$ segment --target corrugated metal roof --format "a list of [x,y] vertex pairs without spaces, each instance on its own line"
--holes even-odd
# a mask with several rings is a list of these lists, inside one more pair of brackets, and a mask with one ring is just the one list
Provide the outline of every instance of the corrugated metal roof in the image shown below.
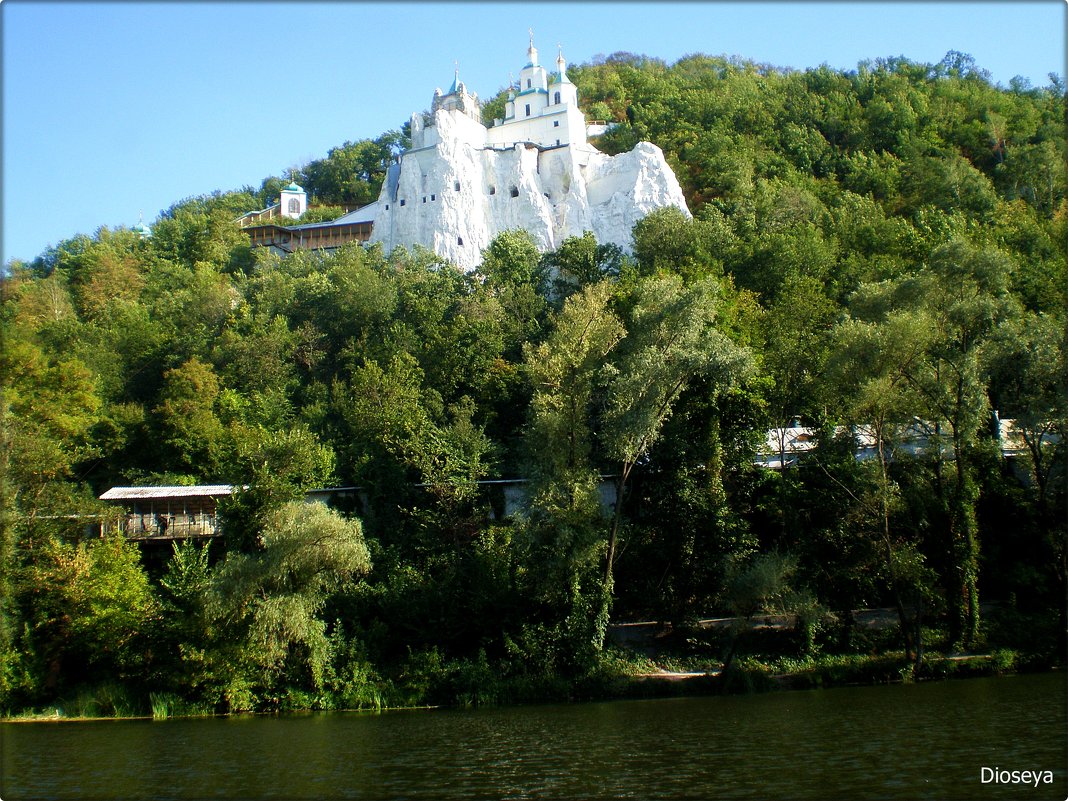
[[285,230],[300,231],[318,229],[326,229],[337,226],[364,223],[373,223],[377,215],[378,201],[374,201],[332,220],[292,226],[284,226]]
[[232,485],[199,485],[195,486],[163,486],[141,487],[113,487],[100,496],[100,500],[133,500],[167,498],[218,496],[230,496],[233,491]]
[[378,212],[380,202],[376,200],[344,215],[332,222],[339,224],[343,224],[366,222],[374,222]]

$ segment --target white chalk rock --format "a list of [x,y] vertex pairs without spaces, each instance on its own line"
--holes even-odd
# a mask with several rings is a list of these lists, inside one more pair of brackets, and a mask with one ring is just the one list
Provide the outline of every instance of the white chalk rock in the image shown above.
[[499,232],[517,228],[528,231],[541,251],[555,250],[566,238],[591,230],[600,244],[614,244],[629,252],[633,226],[650,211],[672,205],[689,214],[680,185],[658,146],[643,142],[627,153],[609,157],[586,143],[546,148],[523,142],[507,148],[487,146],[486,128],[460,112],[441,109],[435,113],[433,126],[419,135],[425,146],[405,152],[386,178],[378,203],[371,240],[382,244],[387,252],[399,246],[423,245],[467,272],[474,269],[482,262],[482,252]]

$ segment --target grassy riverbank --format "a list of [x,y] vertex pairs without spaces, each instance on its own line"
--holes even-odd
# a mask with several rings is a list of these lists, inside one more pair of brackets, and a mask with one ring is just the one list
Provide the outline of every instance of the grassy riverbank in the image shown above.
[[164,719],[176,717],[201,717],[214,715],[214,711],[209,705],[186,701],[171,693],[150,693],[145,697],[133,690],[116,683],[109,683],[90,688],[84,688],[68,697],[57,699],[55,703],[42,708],[25,709],[15,714],[2,716],[3,722],[43,722],[124,719]]
[[1010,675],[1019,671],[1042,669],[1024,661],[1019,653],[1008,649],[999,649],[991,652],[960,655],[932,653],[925,657],[921,668],[916,674],[901,652],[875,655],[855,654],[824,655],[804,658],[781,658],[768,661],[752,657],[741,658],[727,673],[716,667],[693,664],[658,666],[641,657],[631,662],[631,669],[619,686],[620,695],[631,696],[707,694],[730,694],[784,690],[795,690],[900,683],[957,678]]
[[[1010,608],[991,603],[985,607],[986,621],[979,646],[965,653],[953,646],[946,628],[932,627],[923,630],[924,654],[919,666],[914,667],[901,648],[900,632],[890,609],[857,610],[848,621],[830,621],[808,640],[790,616],[758,616],[741,628],[734,619],[703,620],[676,627],[652,623],[615,627],[615,648],[607,657],[627,679],[619,684],[620,695],[680,695],[704,693],[737,693],[902,683],[1044,671],[1061,667],[1063,660],[1052,645],[1055,640],[1048,628]],[[724,654],[736,649],[738,655],[724,670]]]
[[[827,654],[802,658],[793,657],[763,658],[751,656],[741,657],[726,671],[714,660],[672,657],[655,659],[616,647],[607,650],[601,664],[590,674],[573,682],[560,678],[533,679],[495,674],[476,675],[456,669],[439,675],[437,685],[425,689],[438,703],[390,703],[390,695],[383,695],[381,704],[350,707],[342,704],[303,703],[301,697],[284,698],[271,713],[296,713],[308,711],[378,711],[413,708],[500,706],[553,702],[585,702],[624,699],[754,693],[917,682],[1004,675],[1058,669],[1056,665],[1004,648],[984,653],[958,654],[928,653],[916,674],[901,652],[874,654]],[[3,718],[4,722],[48,722],[114,719],[166,719],[180,717],[210,717],[217,713],[206,705],[186,702],[172,694],[151,694],[146,701],[116,685],[107,685],[80,693],[45,709],[27,710]]]
[[[924,656],[918,670],[905,657],[893,616],[885,609],[860,610],[850,615],[848,621],[830,620],[808,639],[790,616],[761,615],[740,626],[738,619],[716,618],[675,625],[651,622],[610,626],[606,646],[586,671],[570,676],[535,670],[522,660],[488,656],[483,650],[474,658],[449,658],[436,649],[410,653],[403,662],[379,670],[368,667],[345,682],[333,681],[332,690],[312,693],[294,687],[249,710],[262,713],[494,706],[639,698],[747,693],[916,682],[1043,671],[1064,667],[1051,630],[1042,629],[1041,618],[1026,617],[1012,608],[988,604],[981,646],[965,654],[953,648],[945,628],[924,629]],[[45,706],[4,713],[4,721],[59,721],[128,718],[162,719],[205,716],[234,711],[130,682],[112,681],[70,690]]]

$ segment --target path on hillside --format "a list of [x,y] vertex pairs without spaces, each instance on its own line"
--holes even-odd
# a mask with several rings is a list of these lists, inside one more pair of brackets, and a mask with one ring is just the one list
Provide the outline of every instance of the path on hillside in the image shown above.
[[[608,637],[612,642],[654,659],[660,649],[658,641],[666,640],[676,634],[671,622],[644,621],[614,624],[608,627]],[[852,612],[854,626],[859,629],[872,631],[889,629],[899,623],[896,609],[887,607],[857,610]],[[796,615],[755,615],[748,622],[749,631],[771,630],[784,631],[796,626]],[[638,674],[637,677],[676,680],[719,675],[721,670],[687,672],[666,670],[658,667],[656,671]],[[692,624],[699,629],[721,631],[729,630],[737,624],[738,618],[726,617],[701,619]],[[946,660],[957,661],[975,658],[976,654],[945,655]],[[981,606],[984,615],[997,603],[985,601]]]

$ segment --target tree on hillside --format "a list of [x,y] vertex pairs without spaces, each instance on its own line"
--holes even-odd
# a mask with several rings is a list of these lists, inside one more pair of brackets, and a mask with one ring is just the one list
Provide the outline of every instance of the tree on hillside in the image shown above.
[[[979,548],[975,506],[977,498],[972,451],[989,412],[985,354],[996,327],[1013,316],[1018,309],[1007,291],[1010,266],[1001,254],[979,250],[959,240],[935,250],[925,271],[895,282],[866,287],[851,301],[851,311],[862,319],[883,322],[897,309],[914,311],[931,334],[922,353],[907,363],[904,374],[918,406],[912,413],[931,423],[932,429],[930,453],[935,469],[935,493],[945,514],[946,548],[950,574],[946,577],[953,635],[968,646],[978,639],[979,615],[978,580]],[[941,443],[948,443],[953,465],[947,465]]]
[[1023,444],[1020,459],[1030,473],[1025,496],[1033,506],[1032,517],[1048,547],[1050,572],[1059,591],[1057,595],[1061,645],[1068,634],[1068,604],[1062,603],[1068,594],[1068,385],[1065,378],[1068,373],[1068,335],[1064,317],[1028,313],[999,329],[990,357],[992,377],[992,399],[1001,418],[1013,420],[1012,440],[1001,444],[1013,447]]
[[153,227],[152,237],[148,242],[149,251],[159,257],[192,269],[200,262],[212,265],[218,269],[243,270],[250,267],[249,240],[234,221],[244,213],[259,206],[257,199],[246,192],[217,192],[212,195],[192,198],[176,203],[162,213]]
[[[933,341],[924,316],[916,312],[893,311],[876,323],[848,319],[837,329],[829,361],[827,395],[843,405],[839,411],[852,432],[873,442],[875,458],[860,466],[863,479],[853,490],[838,482],[854,504],[852,516],[859,531],[866,533],[880,554],[887,587],[897,613],[906,658],[917,672],[923,660],[923,622],[933,591],[932,572],[925,562],[922,538],[906,523],[909,513],[901,488],[891,473],[891,463],[906,460],[906,436],[915,436],[913,412],[920,402],[909,379]],[[858,443],[850,441],[850,450],[854,450]]]
[[526,548],[534,598],[549,611],[551,629],[558,629],[576,667],[589,667],[603,640],[607,620],[601,579],[597,574],[598,563],[603,557],[603,528],[597,471],[592,460],[593,440],[590,415],[605,359],[624,335],[623,325],[610,308],[611,284],[605,282],[589,285],[569,298],[555,320],[546,342],[526,348],[526,370],[533,388],[526,436],[531,486]]
[[47,694],[79,682],[138,680],[145,665],[148,638],[158,608],[136,547],[117,534],[107,538],[72,544],[57,538],[46,539],[21,573],[24,584],[22,590],[30,604],[26,615],[31,637],[21,643],[30,658],[36,658],[42,664],[30,666],[43,678],[41,689]]
[[599,245],[592,232],[586,230],[581,237],[573,236],[565,239],[557,249],[545,255],[545,261],[552,273],[551,277],[553,292],[560,302],[582,287],[607,279],[611,280],[618,279],[630,260],[617,245]]
[[[389,520],[399,507],[407,508],[412,501],[411,486],[422,485],[432,500],[428,512],[436,520],[431,539],[446,533],[456,543],[469,539],[475,526],[476,481],[484,477],[493,458],[493,446],[472,419],[474,407],[469,397],[443,410],[439,398],[422,387],[423,373],[410,355],[399,352],[385,368],[370,360],[353,372],[349,386],[335,385],[335,399],[351,442],[346,454],[358,479],[368,490],[373,509],[371,519],[377,523],[378,514]],[[379,531],[375,532],[391,540],[400,532]]]
[[218,476],[228,456],[225,429],[217,413],[220,388],[218,378],[211,366],[195,358],[164,374],[165,385],[158,405],[155,409],[163,442],[171,453],[173,466],[194,475],[209,477]]
[[232,496],[222,501],[219,509],[225,533],[223,544],[228,552],[255,552],[262,549],[262,538],[265,521],[286,503],[303,499],[310,490],[331,486],[335,472],[335,454],[331,447],[322,443],[313,433],[299,425],[286,430],[266,430],[258,428],[247,428],[232,434],[235,445],[235,472],[242,482]]
[[[795,276],[786,280],[774,301],[766,304],[761,320],[760,368],[767,381],[766,393],[768,421],[773,430],[784,432],[794,421],[803,418],[813,420],[821,417],[820,388],[831,339],[831,333],[838,310],[836,305],[827,297],[820,282],[811,277]],[[777,478],[780,484],[779,511],[782,535],[791,524],[789,497],[791,486],[797,479],[796,471],[786,468],[786,436],[780,436],[778,456],[783,467]]]
[[404,137],[398,131],[390,131],[373,140],[365,139],[354,142],[347,142],[330,150],[325,158],[314,160],[300,169],[297,179],[310,196],[323,203],[364,205],[377,199],[385,174],[401,147],[405,145]]
[[739,380],[750,368],[750,355],[714,327],[720,302],[718,285],[709,279],[685,288],[678,277],[648,279],[639,285],[628,315],[628,330],[607,370],[606,390],[601,435],[607,457],[617,464],[616,503],[608,538],[604,569],[604,604],[609,605],[613,586],[613,570],[620,534],[628,482],[635,467],[647,456],[682,393],[698,377],[705,379],[704,388],[714,396]]
[[264,522],[261,549],[254,553],[231,553],[216,569],[206,594],[205,610],[211,627],[220,677],[219,700],[232,710],[248,709],[259,704],[270,704],[288,683],[322,690],[329,653],[327,622],[318,617],[330,595],[347,588],[371,569],[370,557],[359,520],[346,520],[322,504],[293,501],[272,511]]
[[634,256],[643,275],[654,275],[659,272],[680,275],[688,284],[711,276],[719,277],[723,271],[724,231],[713,222],[702,219],[692,220],[676,207],[670,206],[651,212],[638,222],[633,231],[633,244]]

